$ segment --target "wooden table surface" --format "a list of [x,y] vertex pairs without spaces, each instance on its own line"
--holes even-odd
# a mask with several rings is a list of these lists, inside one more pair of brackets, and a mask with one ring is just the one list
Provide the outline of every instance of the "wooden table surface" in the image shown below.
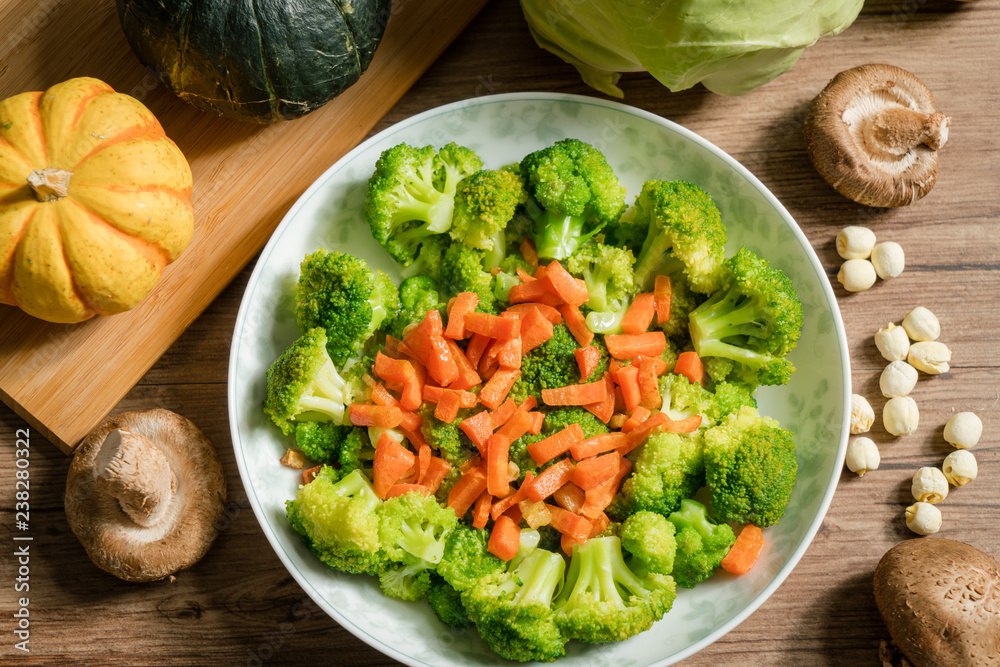
[[[662,115],[700,134],[739,160],[777,195],[806,232],[836,288],[851,350],[854,392],[868,396],[879,415],[883,402],[876,383],[884,363],[872,343],[875,330],[921,304],[939,315],[943,340],[953,352],[952,370],[938,377],[922,376],[913,394],[921,410],[920,428],[912,437],[891,438],[877,421],[872,436],[882,449],[882,467],[861,479],[845,471],[821,529],[793,573],[766,603],[732,632],[680,665],[878,665],[877,646],[885,634],[872,596],[871,577],[879,557],[897,542],[911,537],[902,520],[912,473],[922,465],[937,465],[949,450],[942,438],[942,427],[953,412],[972,409],[982,417],[985,434],[976,450],[980,478],[951,494],[942,506],[944,523],[940,536],[964,541],[1000,557],[1000,310],[1000,218],[1000,6],[988,0],[965,3],[942,0],[872,0],[852,28],[809,49],[791,71],[743,98],[723,98],[699,88],[673,95],[643,73],[623,76],[625,102]],[[228,524],[205,559],[170,582],[126,584],[95,568],[69,529],[61,504],[68,459],[34,432],[31,447],[30,592],[15,592],[14,526],[15,432],[26,424],[0,405],[0,609],[0,664],[295,664],[382,665],[395,663],[339,627],[304,595],[269,547],[248,504],[235,464],[226,412],[226,376],[231,335],[251,263],[117,406],[117,411],[161,407],[181,413],[199,425],[217,445],[229,481]],[[916,73],[933,91],[940,108],[954,119],[950,141],[941,154],[939,183],[925,199],[900,210],[873,210],[840,197],[815,173],[800,135],[804,107],[836,72],[870,62],[890,62]],[[536,47],[513,0],[495,0],[381,122],[376,131],[436,105],[485,94],[541,90],[595,95],[568,65]],[[840,261],[833,244],[840,227],[854,224],[870,226],[881,240],[898,241],[906,251],[906,272],[865,292],[849,295],[834,280]],[[19,597],[30,598],[30,654],[16,650],[12,615]]]

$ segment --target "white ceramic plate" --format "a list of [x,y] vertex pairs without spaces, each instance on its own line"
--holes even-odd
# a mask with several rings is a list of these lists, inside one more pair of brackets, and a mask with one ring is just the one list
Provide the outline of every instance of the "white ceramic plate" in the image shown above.
[[737,579],[722,572],[693,590],[680,589],[672,611],[649,631],[624,642],[597,646],[571,642],[561,665],[665,666],[691,655],[735,627],[767,599],[801,558],[824,517],[839,477],[848,437],[850,381],[848,349],[836,300],[819,260],[791,216],[753,175],[718,148],[684,128],[646,111],[588,97],[540,93],[520,93],[477,98],[433,109],[402,122],[365,141],[324,173],[293,206],[266,246],[248,284],[235,327],[229,370],[229,413],[236,458],[251,505],[273,549],[308,595],[342,626],[373,647],[406,664],[437,667],[510,664],[493,654],[474,631],[454,632],[439,622],[426,604],[402,602],[382,596],[374,577],[334,573],[309,552],[285,520],[285,501],[295,495],[299,474],[277,463],[289,443],[261,412],[267,366],[297,337],[291,294],[303,256],[319,247],[349,251],[397,277],[397,267],[371,237],[363,216],[366,183],[381,152],[400,142],[440,146],[453,140],[474,149],[491,169],[517,161],[530,152],[567,137],[576,137],[601,149],[633,198],[647,179],[685,179],[700,185],[713,195],[730,233],[729,255],[744,243],[790,275],[804,306],[802,339],[790,358],[798,369],[789,385],[758,391],[761,412],[776,418],[796,435],[799,476],[790,504],[779,526],[767,529],[767,546],[752,572]]

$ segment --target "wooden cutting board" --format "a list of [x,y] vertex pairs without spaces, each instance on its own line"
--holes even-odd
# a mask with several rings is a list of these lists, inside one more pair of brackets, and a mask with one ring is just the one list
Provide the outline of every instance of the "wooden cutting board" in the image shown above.
[[188,157],[194,176],[194,239],[182,256],[167,268],[159,284],[144,302],[129,312],[73,325],[50,324],[27,316],[16,308],[0,305],[0,399],[67,454],[100,421],[265,243],[285,212],[312,181],[358,143],[485,5],[487,0],[400,0],[395,3],[383,40],[370,67],[358,83],[323,108],[303,118],[269,126],[257,126],[207,115],[172,96],[134,57],[121,30],[113,0],[9,0],[0,5],[0,25],[5,35],[0,41],[0,99],[25,91],[41,90],[73,76],[93,76],[142,101],[159,118],[165,130]]

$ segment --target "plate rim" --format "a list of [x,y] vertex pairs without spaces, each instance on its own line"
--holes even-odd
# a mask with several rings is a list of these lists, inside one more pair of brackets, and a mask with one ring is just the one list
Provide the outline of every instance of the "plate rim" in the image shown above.
[[[459,100],[431,108],[397,122],[365,139],[324,170],[296,200],[273,231],[261,252],[244,290],[233,331],[227,377],[227,406],[232,444],[241,482],[258,524],[283,566],[314,603],[343,628],[379,652],[407,665],[429,665],[377,640],[327,604],[325,600],[292,561],[266,519],[266,515],[251,484],[238,424],[235,392],[237,363],[242,329],[251,308],[247,297],[259,282],[268,258],[297,214],[337,171],[371,146],[394,134],[433,117],[473,107],[508,102],[542,101],[547,102],[567,102],[601,107],[652,122],[680,135],[713,154],[746,180],[785,221],[818,276],[827,276],[826,272],[813,247],[796,221],[772,192],[745,166],[709,140],[679,124],[655,113],[620,102],[577,94],[526,91],[481,96]],[[828,511],[840,479],[849,433],[851,382],[850,355],[842,315],[831,282],[818,280],[824,298],[831,307],[834,330],[840,351],[844,409],[837,452],[837,461],[816,515],[786,561],[768,584],[738,613],[721,626],[686,648],[663,660],[651,663],[646,667],[665,667],[692,656],[733,630],[760,607],[788,577],[810,546]]]

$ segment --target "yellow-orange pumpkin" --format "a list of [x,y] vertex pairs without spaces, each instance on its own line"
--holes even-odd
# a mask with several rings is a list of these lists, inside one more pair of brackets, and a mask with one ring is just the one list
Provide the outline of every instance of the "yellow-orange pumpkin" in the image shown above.
[[155,116],[136,99],[116,92],[104,82],[91,78],[74,78],[40,92],[21,93],[0,102],[0,303],[15,305],[34,316],[52,322],[79,322],[98,314],[120,313],[137,305],[155,285],[165,265],[174,260],[188,245],[194,228],[191,203],[192,175],[184,155],[165,134]]

